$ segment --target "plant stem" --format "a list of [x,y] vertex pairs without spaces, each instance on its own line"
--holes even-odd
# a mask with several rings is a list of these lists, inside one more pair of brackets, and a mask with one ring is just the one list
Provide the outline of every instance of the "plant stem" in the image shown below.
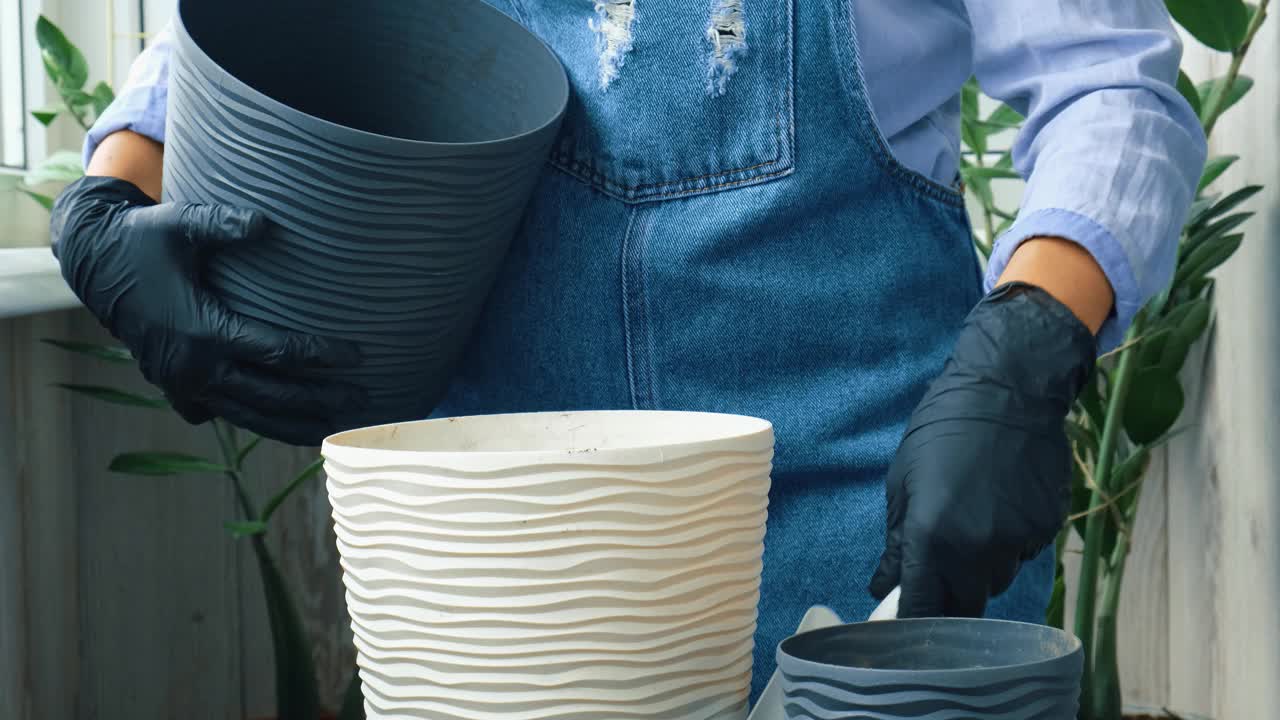
[[254,535],[252,542],[261,575],[272,638],[275,667],[278,720],[315,720],[320,714],[319,694],[314,665],[305,631],[284,579],[270,554],[263,535]]
[[91,126],[82,116],[71,107],[71,105],[64,100],[63,104],[71,115],[86,134],[90,130]]
[[[269,551],[263,534],[252,537],[252,544],[262,580],[274,653],[277,697],[277,715],[280,720],[313,720],[319,716],[319,694],[314,665],[304,628],[285,581]],[[252,520],[259,516],[244,487],[240,473],[241,466],[235,428],[221,419],[214,419],[212,423],[224,463],[230,470],[226,473],[234,488],[245,519]]]
[[1223,81],[1214,86],[1202,109],[1202,124],[1207,137],[1212,133],[1217,121],[1224,111],[1225,98],[1238,76],[1243,61],[1258,30],[1265,19],[1269,0],[1260,0],[1248,27],[1242,44],[1232,52],[1232,60]]
[[67,99],[59,88],[58,93],[62,105],[67,111],[76,121],[83,131],[87,133],[90,129],[91,125],[72,105]]
[[[982,212],[986,235],[983,244],[983,254],[989,256],[995,240],[994,224],[991,205],[983,201],[982,206]],[[985,167],[983,153],[975,153],[974,158],[974,162],[977,167]]]
[[[1122,698],[1118,659],[1118,611],[1132,532],[1118,533],[1117,541],[1108,564],[1101,606],[1097,616],[1097,633],[1093,658],[1093,716],[1102,720],[1117,720],[1121,717]],[[1139,498],[1135,498],[1134,505],[1135,510]]]
[[245,520],[255,520],[258,516],[257,512],[245,489],[240,473],[239,451],[235,444],[234,429],[222,420],[215,418],[211,423],[214,429],[218,442],[224,465],[231,469],[225,474],[232,483]]
[[263,509],[260,521],[267,522],[276,510],[295,490],[321,470],[324,462],[323,458],[318,458],[301,471],[284,489],[271,499]]
[[[1084,541],[1084,551],[1079,577],[1074,625],[1074,632],[1082,642],[1085,659],[1082,686],[1081,718],[1092,718],[1093,698],[1092,679],[1094,624],[1099,566],[1106,516],[1096,510],[1104,503],[1104,495],[1110,491],[1109,483],[1121,427],[1121,421],[1132,375],[1136,368],[1137,348],[1130,348],[1121,353],[1119,362],[1110,390],[1102,435],[1094,475],[1096,487],[1091,494],[1090,504]],[[1143,331],[1144,318],[1140,312],[1127,333],[1126,340],[1139,337]]]

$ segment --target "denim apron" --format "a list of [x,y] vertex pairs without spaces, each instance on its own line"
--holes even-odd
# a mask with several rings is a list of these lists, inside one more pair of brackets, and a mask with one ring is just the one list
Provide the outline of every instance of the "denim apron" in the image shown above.
[[[875,605],[866,588],[884,545],[884,476],[914,406],[949,354],[962,320],[981,295],[980,276],[961,194],[910,171],[893,158],[875,123],[862,81],[849,0],[635,0],[623,9],[584,0],[491,0],[550,44],[567,68],[574,96],[560,137],[439,415],[584,409],[653,409],[714,411],[764,417],[775,425],[776,448],[752,689],[754,699],[774,669],[774,650],[813,604],[828,604],[847,620],[864,620]],[[1041,622],[1052,582],[1052,555],[1048,553],[1026,565],[1010,591],[990,604],[989,616]]]

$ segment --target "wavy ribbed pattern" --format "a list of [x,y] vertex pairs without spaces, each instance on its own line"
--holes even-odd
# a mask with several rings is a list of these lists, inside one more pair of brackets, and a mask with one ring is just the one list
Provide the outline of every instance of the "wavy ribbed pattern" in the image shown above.
[[[426,416],[439,397],[494,278],[547,154],[559,120],[525,135],[482,144],[448,145],[376,136],[319,121],[269,99],[230,77],[191,40],[203,29],[179,27],[176,57],[171,75],[164,180],[166,198],[256,208],[274,221],[270,241],[221,253],[211,263],[208,282],[234,311],[287,328],[357,341],[365,354],[362,366],[340,376],[367,389],[371,401],[362,414],[342,418],[347,427]],[[468,33],[467,27],[426,31],[437,24],[412,27],[420,37],[396,39],[438,47]],[[359,43],[347,27],[325,27],[326,12],[312,11],[314,32],[330,32],[343,43]],[[385,97],[385,113],[402,112],[395,97]],[[549,52],[530,35],[528,53]],[[531,64],[528,73],[545,72],[556,64]],[[541,77],[528,79],[532,86],[556,86]],[[520,42],[507,31],[492,42]],[[403,92],[415,92],[410,76],[406,77]],[[509,105],[489,112],[519,113]],[[426,80],[418,92],[437,92]],[[334,90],[335,103],[350,95]],[[277,42],[290,42],[287,32]]]
[[1074,720],[1078,709],[1082,656],[1079,642],[1057,629],[1020,623],[966,619],[932,619],[863,623],[804,633],[784,641],[778,654],[787,720]]
[[787,685],[784,704],[789,720],[847,720],[855,717],[870,720],[900,720],[904,718],[935,720],[965,720],[975,718],[986,720],[1070,720],[1076,716],[1079,683],[1056,678],[1029,678],[1003,690],[978,686],[965,693],[943,691],[935,685],[899,685],[892,693],[880,693],[871,688],[842,691],[822,679],[809,679],[783,674]]
[[326,445],[326,473],[367,706],[373,717],[436,720],[740,720],[746,713],[767,510],[772,451],[718,448],[648,464],[566,463],[509,464],[503,471],[461,471],[436,463],[415,468],[388,452],[387,463],[351,467]]

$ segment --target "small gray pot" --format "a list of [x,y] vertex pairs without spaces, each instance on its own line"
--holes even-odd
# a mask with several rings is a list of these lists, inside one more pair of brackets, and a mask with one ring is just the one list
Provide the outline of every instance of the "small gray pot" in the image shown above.
[[502,260],[545,161],[568,101],[568,77],[550,49],[522,26],[480,0],[267,0],[181,0],[177,13],[175,62],[171,73],[163,186],[166,199],[225,204],[260,209],[273,221],[268,241],[220,253],[211,263],[208,282],[232,310],[285,328],[356,341],[363,349],[363,365],[341,377],[368,390],[370,406],[341,418],[342,428],[425,417],[440,398]]
[[978,718],[985,720],[1074,720],[1077,712],[1083,657],[1079,640],[1060,630],[1040,625],[984,619],[943,618],[890,620],[836,626],[795,635],[781,642],[777,653],[787,720],[901,720],[927,717],[931,720]]

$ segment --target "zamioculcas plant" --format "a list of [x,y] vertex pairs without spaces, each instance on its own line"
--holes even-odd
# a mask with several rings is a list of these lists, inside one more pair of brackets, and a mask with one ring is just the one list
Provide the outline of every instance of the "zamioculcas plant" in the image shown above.
[[[285,580],[264,539],[272,516],[294,491],[321,473],[321,460],[317,459],[280,488],[262,508],[257,507],[248,493],[243,469],[246,461],[262,442],[262,437],[242,436],[233,425],[217,418],[209,424],[216,437],[220,456],[215,460],[183,453],[157,451],[120,453],[109,464],[110,471],[142,476],[168,476],[192,473],[221,474],[233,487],[241,516],[225,525],[233,538],[245,538],[251,544],[260,574],[273,645],[278,715],[279,720],[318,720],[322,714],[312,653],[300,617]],[[115,97],[105,81],[85,91],[89,70],[85,57],[52,22],[41,16],[37,22],[37,37],[46,73],[61,99],[61,106],[33,111],[36,120],[47,127],[61,116],[71,117],[85,131]],[[84,174],[79,152],[63,151],[55,153],[28,173],[19,189],[46,208],[51,208],[53,197],[39,193],[35,186],[73,181]],[[59,387],[94,400],[151,411],[166,411],[170,408],[163,398],[139,394],[111,387],[67,383]],[[133,358],[126,348],[62,340],[45,340],[51,345],[109,363],[133,363]],[[353,720],[364,717],[358,676],[352,678],[339,716],[340,720]]]
[[[1205,333],[1212,320],[1214,281],[1208,274],[1232,256],[1245,238],[1237,229],[1253,214],[1239,208],[1262,188],[1252,184],[1222,195],[1205,189],[1238,159],[1234,155],[1209,157],[1182,232],[1174,275],[1168,287],[1138,312],[1122,344],[1099,360],[1094,376],[1082,393],[1066,426],[1074,454],[1073,512],[1057,538],[1058,571],[1047,622],[1065,628],[1064,603],[1067,581],[1061,556],[1074,532],[1083,542],[1082,564],[1075,585],[1078,594],[1072,628],[1084,645],[1086,661],[1080,716],[1088,720],[1116,720],[1121,717],[1121,691],[1117,658],[1117,614],[1134,521],[1151,451],[1170,438],[1183,408],[1185,394],[1179,376],[1191,346]],[[1193,37],[1214,50],[1230,53],[1231,62],[1225,75],[1197,85],[1181,72],[1177,87],[1196,112],[1207,136],[1212,133],[1219,118],[1249,92],[1253,80],[1240,73],[1241,64],[1266,16],[1269,0],[1253,5],[1237,0],[1166,0],[1172,15]],[[979,115],[979,90],[971,80],[962,97],[963,180],[976,200],[982,224],[974,240],[979,253],[990,255],[991,240],[1011,224],[1016,214],[996,205],[991,182],[1017,178],[1009,151],[989,148],[989,140],[1020,126],[1021,116],[1004,104],[985,118]]]

